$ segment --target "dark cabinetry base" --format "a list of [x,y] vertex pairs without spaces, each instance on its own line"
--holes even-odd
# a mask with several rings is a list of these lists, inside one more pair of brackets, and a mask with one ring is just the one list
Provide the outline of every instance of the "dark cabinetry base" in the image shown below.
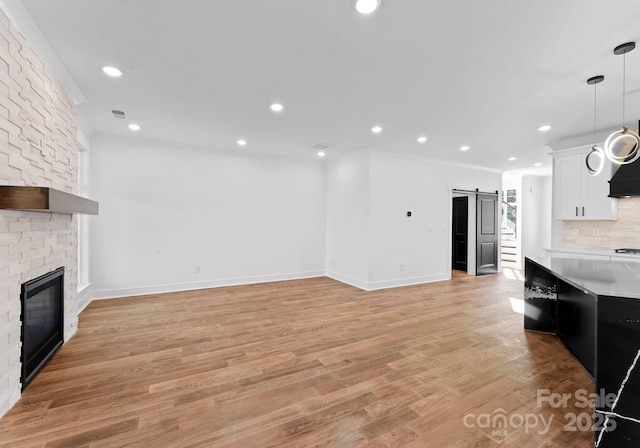
[[[607,262],[592,260],[541,259],[539,263],[527,258],[525,262],[525,306],[524,329],[555,333],[595,380],[596,395],[607,398],[598,403],[595,411],[603,417],[595,420],[606,423],[594,435],[594,445],[600,448],[634,448],[640,446],[640,294],[640,277],[637,266],[628,266],[621,262]],[[617,291],[627,291],[616,297]]]

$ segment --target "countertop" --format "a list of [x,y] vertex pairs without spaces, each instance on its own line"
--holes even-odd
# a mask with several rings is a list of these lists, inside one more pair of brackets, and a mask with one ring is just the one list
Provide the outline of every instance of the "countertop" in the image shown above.
[[526,257],[531,261],[546,269],[557,277],[578,288],[592,293],[599,296],[610,296],[635,299],[640,299],[640,263],[608,260],[578,259],[547,257]]
[[636,260],[640,261],[640,254],[624,253],[617,253],[612,250],[594,249],[585,249],[563,248],[547,248],[543,250],[548,254],[546,255],[553,257],[553,253],[559,253],[574,254],[590,256],[594,256],[598,258],[605,257],[610,257],[612,261],[618,258]]

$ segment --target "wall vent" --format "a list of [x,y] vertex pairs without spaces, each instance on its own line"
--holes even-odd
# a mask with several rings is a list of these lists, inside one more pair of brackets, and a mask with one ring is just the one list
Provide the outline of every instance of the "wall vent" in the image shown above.
[[123,111],[115,109],[112,109],[111,112],[114,118],[125,119],[126,119],[126,113]]
[[310,147],[310,149],[317,150],[325,150],[329,148],[330,146],[330,144],[322,142],[314,142]]

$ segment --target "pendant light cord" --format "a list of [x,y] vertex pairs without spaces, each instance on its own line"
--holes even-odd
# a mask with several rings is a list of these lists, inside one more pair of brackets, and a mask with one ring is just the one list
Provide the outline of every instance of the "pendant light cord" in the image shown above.
[[625,129],[625,111],[626,103],[625,99],[626,85],[626,53],[624,53],[623,56],[623,86],[622,95],[623,99],[622,116],[622,128]]
[[597,83],[594,83],[594,120],[593,137],[593,141],[594,147],[596,144],[596,139],[597,119]]

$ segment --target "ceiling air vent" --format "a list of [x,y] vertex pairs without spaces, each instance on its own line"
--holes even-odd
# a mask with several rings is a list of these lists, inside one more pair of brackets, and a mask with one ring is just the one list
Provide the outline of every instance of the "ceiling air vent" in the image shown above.
[[125,119],[126,119],[126,115],[124,111],[118,110],[116,109],[112,109],[111,112],[114,118]]
[[317,150],[325,150],[329,148],[330,146],[330,144],[322,142],[314,142],[310,147],[310,149]]

